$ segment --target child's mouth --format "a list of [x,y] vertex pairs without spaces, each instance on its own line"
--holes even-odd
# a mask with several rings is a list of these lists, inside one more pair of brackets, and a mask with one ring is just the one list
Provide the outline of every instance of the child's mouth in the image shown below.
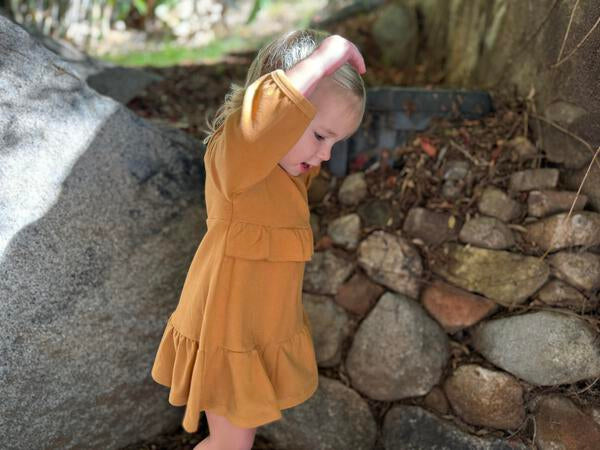
[[302,162],[301,165],[302,169],[306,171],[307,170],[310,168],[310,165],[304,162]]

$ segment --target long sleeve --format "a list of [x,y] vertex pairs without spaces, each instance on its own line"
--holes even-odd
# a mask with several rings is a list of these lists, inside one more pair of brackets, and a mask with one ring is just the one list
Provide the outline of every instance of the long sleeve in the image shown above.
[[225,196],[230,199],[265,178],[275,168],[279,161],[294,145],[299,139],[316,114],[316,108],[290,81],[283,70],[279,69],[262,76],[247,88],[244,97],[242,107],[227,118],[220,133],[212,143],[212,148],[207,149],[207,157],[205,161],[213,171],[213,175]]

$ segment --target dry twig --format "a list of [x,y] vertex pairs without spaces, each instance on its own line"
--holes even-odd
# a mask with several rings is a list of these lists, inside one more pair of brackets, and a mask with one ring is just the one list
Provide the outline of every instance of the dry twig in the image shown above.
[[580,391],[577,391],[576,394],[578,394],[578,395],[583,393],[592,387],[600,378],[600,377],[598,377],[589,385],[585,388]]
[[571,13],[568,25],[562,43],[557,60],[555,64],[559,64],[558,63],[561,59],[568,36],[570,31],[575,12],[578,6],[580,0],[576,0],[576,2],[571,12]]
[[464,147],[452,140],[450,140],[450,144],[459,151],[476,165],[479,166],[485,166],[488,165],[480,161],[471,155]]
[[592,33],[598,26],[600,23],[600,15],[592,27],[580,41],[573,50],[566,55],[562,60],[560,60],[550,67],[555,68],[562,64],[574,54],[583,44]]
[[570,217],[578,199],[580,195],[582,189],[591,170],[593,164],[596,160],[600,151],[600,146],[599,146],[596,151],[589,165],[576,194],[576,196],[572,204],[568,214],[566,218],[564,219],[566,220]]

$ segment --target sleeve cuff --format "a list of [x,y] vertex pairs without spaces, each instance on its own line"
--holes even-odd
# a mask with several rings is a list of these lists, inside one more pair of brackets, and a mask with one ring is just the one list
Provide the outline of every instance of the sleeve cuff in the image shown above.
[[302,111],[305,115],[311,119],[316,115],[317,109],[293,84],[282,69],[277,69],[271,73],[272,77],[277,84],[286,94]]

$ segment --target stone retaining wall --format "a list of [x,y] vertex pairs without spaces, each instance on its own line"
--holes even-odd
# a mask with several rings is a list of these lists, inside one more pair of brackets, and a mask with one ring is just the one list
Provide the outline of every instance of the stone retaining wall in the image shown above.
[[[366,449],[447,448],[541,448],[593,448],[600,440],[600,392],[595,384],[600,375],[598,295],[600,288],[600,215],[589,197],[568,187],[565,168],[550,161],[521,132],[507,140],[498,139],[498,133],[510,133],[523,119],[525,113],[503,109],[480,120],[456,120],[434,124],[433,130],[421,131],[417,138],[395,148],[398,160],[394,166],[369,168],[340,178],[322,172],[310,188],[311,216],[317,251],[305,270],[304,301],[311,322],[322,384],[312,400],[286,412],[282,421],[259,429],[259,434],[275,442],[278,448],[362,448]],[[297,434],[292,428],[305,429],[317,426],[310,417],[321,415],[326,407],[328,414],[314,433]],[[429,156],[421,145],[428,139],[437,153]]]

